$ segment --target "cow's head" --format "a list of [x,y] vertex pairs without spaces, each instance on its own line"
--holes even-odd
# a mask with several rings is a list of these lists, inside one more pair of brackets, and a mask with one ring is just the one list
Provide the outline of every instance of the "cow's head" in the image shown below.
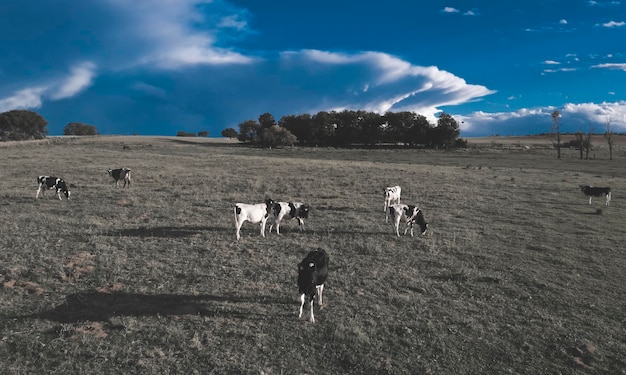
[[67,199],[70,199],[70,192],[65,181],[61,179],[57,179],[56,183],[56,187],[57,191],[63,192]]
[[309,216],[310,207],[308,205],[304,204],[300,206],[298,210],[298,217],[303,218],[308,218]]
[[266,208],[266,215],[270,215],[273,207],[274,207],[274,205],[275,201],[270,198],[266,198],[265,200]]
[[411,228],[415,224],[419,224],[421,234],[424,235],[426,232],[428,227],[428,223],[426,222],[422,212],[420,209],[414,206],[407,206],[409,207],[405,210],[405,214],[408,220],[407,221]]

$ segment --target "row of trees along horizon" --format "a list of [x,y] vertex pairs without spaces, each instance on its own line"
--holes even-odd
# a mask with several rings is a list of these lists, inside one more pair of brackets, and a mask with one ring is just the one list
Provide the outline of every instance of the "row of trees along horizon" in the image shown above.
[[[270,113],[261,114],[258,120],[248,120],[240,123],[237,138],[243,142],[268,147],[297,144],[303,146],[340,146],[361,145],[372,146],[380,144],[401,144],[411,147],[417,146],[431,148],[466,147],[468,143],[459,137],[460,132],[459,123],[449,114],[441,112],[435,125],[431,124],[425,116],[410,112],[388,112],[384,114],[364,111],[345,110],[340,112],[333,111],[329,112],[322,111],[315,114],[285,115],[277,122]],[[228,134],[236,134],[232,127]]]
[[[221,133],[223,137],[235,138],[244,143],[266,147],[291,146],[295,144],[303,146],[333,146],[344,147],[354,145],[374,146],[380,144],[400,144],[410,147],[445,148],[454,147],[468,147],[467,141],[459,138],[460,131],[459,124],[450,114],[443,112],[438,117],[437,124],[431,124],[425,116],[410,112],[388,112],[384,114],[362,111],[345,110],[340,112],[332,111],[322,111],[315,114],[285,115],[277,122],[271,113],[262,113],[257,120],[248,120],[239,124],[239,133],[233,128],[226,128]],[[12,110],[0,114],[0,141],[42,139],[48,134],[46,120],[37,112],[26,110]],[[561,147],[573,147],[579,149],[581,160],[585,150],[587,160],[591,146],[591,129],[586,135],[578,131],[574,140],[561,144],[560,114],[557,110],[552,114],[553,126],[553,133],[556,139],[557,159],[561,156]],[[98,134],[96,126],[72,121],[65,126],[63,135],[72,135],[85,136]],[[613,158],[613,139],[610,119],[607,121],[605,135],[609,145],[611,161]],[[197,134],[178,130],[177,136],[193,137]],[[209,137],[209,131],[199,131],[196,136]]]
[[[383,115],[374,112],[346,110],[339,112],[320,112],[314,115],[306,114],[284,116],[277,122],[270,113],[261,114],[258,120],[248,120],[239,124],[239,132],[232,128],[222,130],[222,137],[237,138],[242,142],[265,147],[289,146],[297,144],[303,146],[337,146],[391,144],[403,144],[411,147],[420,146],[432,148],[463,147],[467,146],[467,142],[459,138],[459,124],[450,114],[442,113],[439,117],[436,125],[431,124],[424,116],[409,112],[388,112]],[[47,127],[48,122],[37,112],[26,110],[12,110],[0,114],[0,141],[42,139],[48,134]],[[65,126],[63,135],[99,135],[95,126],[72,121]],[[176,136],[195,136],[197,134],[179,131]],[[198,136],[209,136],[208,131],[201,131]]]

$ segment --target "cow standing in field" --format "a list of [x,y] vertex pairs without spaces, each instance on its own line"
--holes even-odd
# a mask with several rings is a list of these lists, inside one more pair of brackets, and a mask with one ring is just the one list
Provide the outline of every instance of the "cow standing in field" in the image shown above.
[[389,207],[389,212],[393,220],[396,233],[399,238],[399,225],[400,221],[406,222],[407,226],[405,229],[404,236],[409,228],[411,236],[413,236],[413,226],[417,223],[420,227],[421,234],[423,235],[427,232],[428,224],[424,218],[422,211],[417,206],[398,204],[394,204]]
[[400,186],[395,186],[391,187],[386,187],[384,190],[384,212],[386,213],[385,222],[388,222],[388,208],[393,204],[400,204],[401,188]]
[[116,184],[116,188],[119,188],[119,185],[122,180],[123,182],[123,188],[124,188],[128,185],[129,188],[131,184],[131,169],[124,167],[123,168],[113,169],[108,169],[108,174],[114,179]]
[[292,219],[297,219],[299,226],[300,231],[304,231],[304,219],[309,217],[309,206],[300,202],[275,202],[273,206],[274,220],[273,224],[271,224],[269,229],[271,233],[273,227],[276,226],[276,234],[281,234],[279,229],[281,220],[285,217]]
[[298,264],[298,284],[301,302],[299,312],[299,318],[302,318],[304,304],[308,301],[310,308],[310,322],[314,324],[315,320],[313,310],[314,300],[317,294],[320,307],[322,306],[322,295],[325,282],[327,278],[329,257],[324,250],[319,249],[309,252],[307,256]]
[[37,200],[40,192],[44,194],[45,190],[56,190],[57,195],[60,201],[62,199],[60,193],[63,192],[67,199],[69,200],[70,196],[70,191],[68,190],[66,182],[61,178],[50,176],[39,176],[37,179],[38,187],[36,195]]
[[244,222],[249,221],[252,223],[260,223],[262,237],[265,237],[265,228],[266,222],[271,212],[274,202],[271,198],[266,198],[265,203],[253,204],[236,203],[234,210],[235,215],[236,235],[238,241],[240,238],[240,230]]
[[592,197],[600,197],[605,196],[605,206],[609,206],[611,198],[611,189],[608,187],[599,187],[584,185],[578,185],[581,189],[585,196],[589,197],[589,205],[591,205]]

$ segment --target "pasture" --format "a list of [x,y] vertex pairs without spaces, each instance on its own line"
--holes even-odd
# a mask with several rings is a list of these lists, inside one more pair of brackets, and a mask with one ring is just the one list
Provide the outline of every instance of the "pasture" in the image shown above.
[[[133,374],[626,374],[626,197],[626,150],[619,145],[612,162],[600,147],[592,160],[578,160],[575,150],[564,150],[563,160],[556,160],[555,150],[482,148],[454,151],[306,148],[264,149],[246,148],[229,141],[159,137],[93,137],[0,146],[2,164],[0,186],[0,374]],[[237,202],[260,203],[267,197],[310,203],[311,213],[301,233],[296,221],[283,220],[280,235],[259,236],[259,225],[243,224],[241,241],[235,241],[233,205]],[[315,311],[316,324],[298,318],[297,264],[311,249],[325,249],[330,258],[323,308]],[[382,188],[402,185],[402,203],[419,205],[430,225],[426,235],[396,237],[391,225],[385,223]],[[65,178],[72,198],[60,202],[52,191],[35,201],[36,176],[44,174]],[[596,197],[590,207],[579,188],[582,183],[613,188],[611,207]],[[106,169],[131,167],[134,181],[130,189],[117,189]]]

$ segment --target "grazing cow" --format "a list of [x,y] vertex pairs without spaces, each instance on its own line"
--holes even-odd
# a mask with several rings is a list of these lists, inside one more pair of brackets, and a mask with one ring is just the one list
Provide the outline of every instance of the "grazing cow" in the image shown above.
[[108,169],[108,174],[114,179],[116,184],[116,188],[119,188],[119,184],[122,180],[123,182],[123,188],[125,188],[128,183],[129,188],[131,184],[131,169],[124,167],[123,168],[113,169]]
[[389,212],[393,219],[396,233],[399,237],[399,224],[401,220],[407,223],[404,233],[405,236],[407,231],[409,228],[411,236],[413,236],[413,226],[416,222],[420,227],[420,231],[423,236],[426,232],[429,224],[425,220],[422,211],[416,206],[400,204],[394,204],[389,207]]
[[273,227],[276,226],[276,233],[280,234],[279,228],[281,220],[286,216],[291,219],[296,218],[299,225],[300,231],[304,231],[304,219],[309,217],[309,211],[310,209],[308,205],[298,202],[276,202],[273,206],[274,219],[274,223],[270,225],[270,234]]
[[266,222],[271,212],[274,202],[271,198],[266,198],[265,203],[253,204],[249,204],[239,203],[235,204],[234,213],[235,211],[236,237],[238,241],[240,238],[240,231],[241,227],[245,221],[249,221],[252,223],[260,223],[262,237],[265,237],[265,228]]
[[400,205],[401,187],[399,186],[395,186],[391,187],[386,187],[384,190],[384,199],[385,197],[384,205],[384,212],[386,213],[385,222],[388,222],[388,209],[390,205],[395,203]]
[[579,185],[582,191],[585,195],[589,197],[589,205],[591,205],[592,197],[600,197],[605,196],[605,206],[609,206],[611,198],[611,189],[608,187],[599,187],[583,185]]
[[67,187],[66,182],[61,178],[54,177],[50,176],[40,176],[37,178],[38,188],[36,195],[36,200],[41,193],[45,194],[45,190],[56,190],[57,195],[60,201],[62,199],[60,193],[63,192],[69,201],[70,196],[70,192]]
[[310,322],[313,323],[315,322],[313,310],[314,300],[317,293],[318,297],[318,304],[322,307],[322,294],[327,276],[328,272],[328,266],[329,258],[324,250],[319,249],[309,252],[298,266],[299,271],[298,278],[298,284],[301,303],[299,313],[301,319],[305,302],[308,301],[310,308]]

